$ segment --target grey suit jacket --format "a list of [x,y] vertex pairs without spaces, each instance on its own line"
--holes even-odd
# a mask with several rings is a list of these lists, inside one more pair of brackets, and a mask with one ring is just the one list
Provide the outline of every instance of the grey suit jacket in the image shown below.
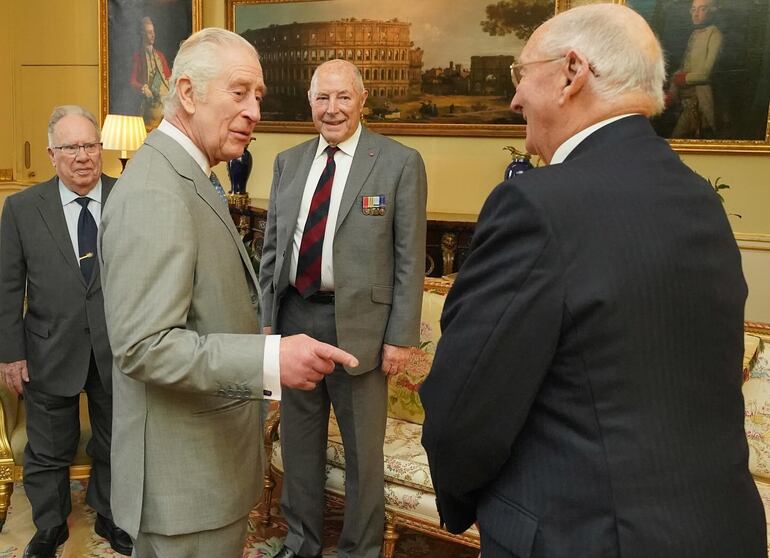
[[[405,346],[418,344],[425,254],[427,180],[422,158],[416,150],[363,128],[341,200],[334,237],[333,249],[336,329],[339,347],[355,355],[360,361],[359,367],[347,371],[352,374],[361,374],[380,366],[382,343]],[[276,158],[260,272],[260,285],[264,301],[263,326],[275,324],[282,297],[288,286],[293,237],[305,184],[319,141],[315,138],[279,154]],[[362,209],[363,197],[385,195],[385,213],[381,216],[365,215]]]
[[112,508],[116,523],[135,537],[139,531],[173,535],[218,528],[245,516],[256,502],[262,479],[261,418],[259,405],[254,399],[261,398],[264,336],[258,334],[259,304],[254,271],[227,209],[200,168],[178,143],[159,131],[150,134],[124,172],[102,218],[100,250],[107,325],[114,352],[114,409],[112,455]]
[[[6,198],[0,223],[0,362],[11,362],[26,359],[30,378],[29,388],[55,395],[73,396],[82,389],[86,381],[92,348],[102,381],[107,391],[111,391],[111,354],[106,330],[98,265],[88,285],[82,276],[67,227],[58,186],[58,176]],[[102,200],[104,205],[116,179],[102,175]],[[25,289],[28,300],[28,311],[23,315]]]

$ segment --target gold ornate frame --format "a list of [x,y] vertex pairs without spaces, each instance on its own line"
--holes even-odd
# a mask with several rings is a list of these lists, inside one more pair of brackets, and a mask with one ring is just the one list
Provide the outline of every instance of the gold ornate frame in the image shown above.
[[[760,140],[714,139],[675,139],[667,138],[672,148],[679,152],[703,152],[742,153],[770,153],[770,97],[768,103],[768,113],[764,138]],[[595,3],[600,0],[557,0],[557,12],[577,5]],[[628,0],[612,0],[612,2],[625,5],[629,4]],[[768,12],[766,16],[770,19],[770,5],[768,5]],[[765,40],[770,41],[770,33]],[[669,72],[674,71],[668,67]]]
[[[486,124],[410,123],[401,122],[393,123],[369,121],[369,127],[381,133],[389,134],[439,136],[492,137],[525,137],[525,126],[517,124]],[[309,121],[276,121],[260,122],[257,127],[257,132],[315,133],[315,129]],[[236,31],[236,11],[238,7],[250,5],[262,5],[305,2],[313,0],[226,0],[225,25],[227,29]],[[445,3],[436,1],[436,9],[446,10]],[[330,17],[345,17],[345,14],[335,14],[330,7]],[[565,0],[554,0],[554,14],[559,3]],[[493,4],[495,0],[489,0],[489,4]]]
[[[100,87],[99,107],[100,115],[102,121],[109,111],[110,105],[109,101],[110,89],[109,28],[109,7],[117,3],[136,4],[136,0],[98,0],[99,20],[99,65]],[[191,33],[202,29],[202,0],[173,0],[179,3],[189,3],[191,7]],[[172,64],[173,60],[169,58],[168,63]]]

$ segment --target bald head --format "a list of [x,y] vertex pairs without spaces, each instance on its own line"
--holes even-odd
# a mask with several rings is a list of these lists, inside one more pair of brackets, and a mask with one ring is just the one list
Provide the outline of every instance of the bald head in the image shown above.
[[310,99],[316,90],[318,82],[318,78],[319,74],[334,74],[351,79],[358,93],[364,92],[364,86],[362,76],[358,68],[353,64],[345,60],[338,59],[334,59],[323,63],[317,67],[313,74],[308,94]]
[[645,20],[635,11],[623,5],[615,4],[594,4],[575,8],[557,15],[538,28],[532,36],[530,42],[536,41],[539,49],[550,56],[563,54],[572,49],[581,52],[590,62],[598,79],[591,81],[591,88],[605,103],[622,104],[627,101],[637,105],[641,102],[645,107],[634,107],[648,116],[656,114],[663,109],[663,85],[665,78],[665,66],[661,46],[654,33]]

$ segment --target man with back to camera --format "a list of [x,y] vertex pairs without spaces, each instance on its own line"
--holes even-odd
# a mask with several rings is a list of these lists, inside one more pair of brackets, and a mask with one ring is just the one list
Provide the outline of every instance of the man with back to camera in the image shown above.
[[384,532],[384,479],[383,450],[387,405],[387,376],[404,370],[411,346],[418,343],[424,269],[426,222],[426,175],[420,153],[370,131],[359,123],[367,94],[358,69],[348,61],[330,60],[315,69],[308,96],[318,137],[281,153],[276,157],[260,274],[264,305],[263,326],[282,334],[305,333],[349,351],[361,361],[357,368],[339,366],[312,391],[284,390],[281,405],[281,447],[285,466],[281,508],[290,530],[276,558],[320,557],[322,548],[327,431],[330,405],[334,407],[345,450],[345,516],[337,550],[343,558],[378,558]]
[[302,335],[287,337],[260,335],[258,283],[246,251],[230,216],[224,192],[210,167],[242,155],[258,120],[265,86],[257,51],[241,37],[227,30],[211,28],[195,33],[183,43],[174,62],[169,93],[164,102],[164,119],[127,166],[105,211],[100,239],[106,319],[114,354],[115,404],[112,501],[116,520],[134,539],[137,558],[233,558],[242,554],[248,516],[261,491],[263,462],[260,399],[280,397],[281,385],[309,390],[338,363],[355,367],[358,361],[344,351]]
[[766,557],[764,509],[749,472],[742,399],[743,311],[747,291],[737,247],[722,206],[707,182],[687,168],[647,121],[663,107],[664,64],[660,45],[644,19],[624,5],[601,4],[576,8],[553,17],[534,32],[512,70],[516,92],[510,107],[526,117],[526,148],[549,164],[508,180],[493,190],[480,215],[470,252],[446,301],[433,367],[419,393],[426,412],[423,435],[440,514],[451,532],[459,533],[478,521],[483,558],[597,558]]
[[[24,485],[37,531],[23,553],[25,558],[52,557],[69,536],[66,520],[71,510],[69,468],[75,457],[80,436],[79,409],[80,391],[86,391],[92,435],[86,450],[93,461],[85,500],[96,512],[95,532],[108,539],[115,552],[131,555],[131,541],[127,534],[113,524],[110,503],[110,446],[112,423],[111,353],[105,323],[96,241],[102,207],[116,180],[102,174],[100,131],[94,115],[78,105],[56,106],[48,121],[48,154],[57,174],[50,180],[6,198],[0,227],[0,362],[4,362],[2,378],[11,391],[24,396],[28,442],[24,452]],[[25,293],[29,305],[24,315]]]

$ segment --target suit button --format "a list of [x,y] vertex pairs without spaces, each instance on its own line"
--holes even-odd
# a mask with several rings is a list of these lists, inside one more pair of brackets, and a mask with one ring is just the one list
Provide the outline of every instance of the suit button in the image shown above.
[[258,295],[254,294],[252,294],[251,297],[251,302],[252,304],[256,304],[258,301]]
[[84,333],[88,334],[90,333],[90,329],[91,328],[87,327],[85,328],[84,329]]

